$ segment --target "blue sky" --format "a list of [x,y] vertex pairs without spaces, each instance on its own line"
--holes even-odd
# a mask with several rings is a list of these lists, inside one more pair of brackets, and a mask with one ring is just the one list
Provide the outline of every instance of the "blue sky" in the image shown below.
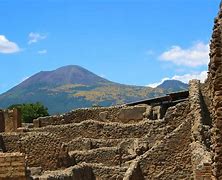
[[9,0],[0,0],[0,20],[1,24],[0,33],[0,62],[1,66],[0,77],[0,93],[4,92],[19,83],[26,78],[40,71],[52,70],[65,65],[79,65],[91,71],[112,81],[126,84],[139,85],[150,85],[159,82],[164,79],[178,79],[187,82],[189,78],[204,78],[207,70],[209,48],[208,46],[212,31],[214,18],[217,14],[220,0],[105,0]]

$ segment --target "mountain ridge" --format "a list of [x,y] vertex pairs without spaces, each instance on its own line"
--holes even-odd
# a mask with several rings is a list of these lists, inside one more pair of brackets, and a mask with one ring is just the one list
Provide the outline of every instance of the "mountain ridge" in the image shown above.
[[[0,95],[0,108],[6,108],[11,104],[40,102],[50,109],[49,110],[50,114],[63,113],[77,108],[81,108],[95,106],[109,106],[113,105],[126,103],[154,97],[163,95],[174,90],[164,89],[160,87],[155,88],[139,86],[127,85],[117,83],[113,82],[101,77],[82,67],[77,65],[67,65],[69,66],[64,66],[51,71],[42,71],[35,74],[19,84],[8,91]],[[179,86],[180,90],[184,90],[184,88]]]
[[166,90],[173,91],[180,91],[182,89],[188,89],[188,84],[182,82],[178,80],[165,80],[164,82],[157,86],[157,88],[162,88]]

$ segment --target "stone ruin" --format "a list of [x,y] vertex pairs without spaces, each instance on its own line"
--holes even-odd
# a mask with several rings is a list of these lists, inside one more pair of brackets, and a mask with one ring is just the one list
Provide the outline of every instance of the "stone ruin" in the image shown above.
[[11,109],[13,110],[0,110],[0,133],[3,132],[14,132],[19,128],[22,126],[21,114],[21,110],[16,108]]
[[192,179],[199,180],[222,179],[222,10],[221,8],[215,23],[210,48],[210,58],[208,79],[202,84],[197,80],[189,81],[189,92],[183,92],[173,93],[163,97],[136,102],[121,106],[102,108],[80,109],[58,116],[52,116],[35,119],[32,126],[19,128],[21,123],[18,111],[15,110],[7,113],[0,112],[0,148],[2,151],[0,154],[0,179],[6,180],[15,179],[25,179],[44,180],[48,179],[103,180],[127,180],[164,179]]

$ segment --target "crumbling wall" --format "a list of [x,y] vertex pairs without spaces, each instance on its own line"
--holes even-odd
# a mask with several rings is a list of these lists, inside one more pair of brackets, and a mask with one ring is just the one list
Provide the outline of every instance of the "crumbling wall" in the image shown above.
[[27,133],[15,134],[17,133],[11,134],[3,134],[2,136],[5,146],[6,152],[21,152],[27,155],[27,165],[30,167],[37,167],[41,166],[44,170],[53,170],[64,167],[68,167],[71,163],[69,158],[68,151],[67,147],[63,145],[61,141],[53,134],[52,134],[45,132],[43,133]]
[[[70,112],[66,113],[62,115],[57,115],[45,117],[41,117],[33,121],[34,125],[34,127],[44,127],[50,125],[60,125],[72,123],[79,123],[83,121],[91,119],[99,121],[115,121],[116,118],[117,120],[117,114],[120,112],[118,111],[122,108],[119,106],[113,106],[115,107],[101,108],[85,108],[74,110]],[[103,115],[102,117],[100,113],[104,113],[105,111],[105,116]]]
[[96,180],[95,176],[94,175],[91,167],[83,163],[83,164],[78,165],[70,167],[66,169],[54,171],[47,171],[43,174],[39,176],[32,176],[33,180],[37,180],[42,179],[46,180],[59,179],[67,179],[85,180]]
[[139,163],[139,161],[133,161],[130,165],[124,176],[123,180],[138,180],[136,179],[141,180],[145,180],[141,169]]
[[[163,128],[164,130],[165,124],[164,120],[158,121],[149,121],[149,120],[135,124],[110,123],[101,122],[92,120],[88,120],[80,123],[74,123],[65,125],[53,126],[49,126],[42,128],[30,129],[30,131],[37,132],[49,132],[56,135],[55,136],[61,141],[66,143],[71,141],[75,138],[82,137],[88,138],[103,139],[110,139],[133,138],[137,138],[144,137],[146,133],[147,134],[150,134],[150,139],[157,137],[161,135],[161,132],[157,130]],[[166,132],[162,130],[162,134]],[[154,133],[149,133],[152,131]]]
[[[191,155],[190,146],[191,140],[190,142],[191,132],[191,119],[187,116],[184,120],[182,124],[178,126],[175,130],[164,137],[161,141],[157,141],[155,145],[148,151],[140,157],[135,160],[139,162],[139,166],[143,174],[144,179],[192,179],[192,172]],[[135,178],[131,180],[136,180],[136,178]]]
[[86,150],[95,149],[103,147],[113,147],[118,145],[122,140],[123,139],[99,139],[87,138],[79,137],[72,140],[67,143],[66,144],[69,151],[74,151],[78,150],[81,151]]
[[202,179],[208,179],[210,180],[212,175],[211,171],[212,169],[210,165],[211,165],[211,156],[210,152],[207,147],[205,141],[204,130],[203,121],[204,123],[203,110],[204,112],[203,105],[203,99],[200,97],[202,96],[200,88],[200,81],[198,80],[193,80],[191,82],[190,80],[189,91],[190,112],[191,110],[190,115],[192,118],[191,139],[192,137],[191,149],[193,172],[195,180]]
[[116,166],[120,164],[119,161],[119,159],[117,159],[118,152],[118,148],[114,147],[103,147],[105,148],[101,148],[85,151],[73,151],[68,154],[73,158],[73,161],[77,163],[77,164],[82,162],[91,163],[101,163],[106,166]]
[[215,18],[213,31],[212,38],[210,46],[210,61],[209,66],[208,83],[209,91],[210,95],[209,95],[212,101],[211,104],[211,108],[212,106],[211,112],[213,120],[212,138],[212,142],[213,164],[213,175],[218,179],[222,179],[222,125],[222,9],[220,6],[220,10],[218,15],[217,18]]
[[4,110],[0,110],[0,133],[3,132],[15,132],[17,129],[18,128],[22,126],[21,115],[21,110],[16,108],[15,108],[11,110],[8,109],[3,111]]
[[[168,108],[164,119],[167,129],[165,136],[161,139],[154,142],[155,143],[147,152],[133,160],[125,175],[124,180],[137,180],[137,177],[148,179],[207,179],[211,180],[211,155],[205,143],[205,134],[204,125],[205,119],[204,113],[203,100],[200,89],[200,82],[196,80],[190,81],[189,96],[189,100],[178,104],[175,106]],[[142,171],[142,177],[140,176]]]
[[25,155],[20,153],[0,153],[0,179],[3,180],[26,180],[26,168],[25,159]]
[[58,115],[43,117],[36,119],[33,122],[35,128],[48,126],[49,125],[62,125],[72,123],[79,123],[83,121],[92,119],[96,121],[105,122],[112,122],[131,123],[135,123],[139,122],[143,120],[145,115],[144,114],[149,106],[143,106],[139,105],[139,106],[130,107],[124,106],[116,106],[110,107],[104,108],[106,107],[92,108],[87,108],[74,110],[70,112],[66,113],[62,115]]

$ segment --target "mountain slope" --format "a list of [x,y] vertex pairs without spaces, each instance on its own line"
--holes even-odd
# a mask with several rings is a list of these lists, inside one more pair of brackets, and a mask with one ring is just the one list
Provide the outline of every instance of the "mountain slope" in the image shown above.
[[100,77],[93,73],[79,66],[73,65],[68,65],[70,66],[65,66],[52,71],[42,71],[34,75],[23,82],[16,87],[14,88],[24,88],[32,86],[37,86],[35,85],[42,86],[56,87],[58,86],[68,84],[74,84],[93,85],[100,85],[104,83],[106,84],[111,82],[101,77]]
[[188,84],[186,84],[180,81],[176,80],[167,80],[165,81],[161,84],[158,86],[157,87],[157,88],[161,88],[166,90],[169,91],[176,91],[187,90],[188,88]]
[[76,108],[89,107],[96,105],[103,106],[107,106],[140,100],[153,97],[162,95],[170,92],[160,87],[156,88],[145,87],[141,86],[132,86],[115,83],[100,77],[93,73],[79,66],[67,66],[51,71],[43,71],[36,74],[21,83],[0,96],[0,108],[5,108],[12,104],[23,103],[40,102],[49,108],[49,114],[61,113],[69,111]]

